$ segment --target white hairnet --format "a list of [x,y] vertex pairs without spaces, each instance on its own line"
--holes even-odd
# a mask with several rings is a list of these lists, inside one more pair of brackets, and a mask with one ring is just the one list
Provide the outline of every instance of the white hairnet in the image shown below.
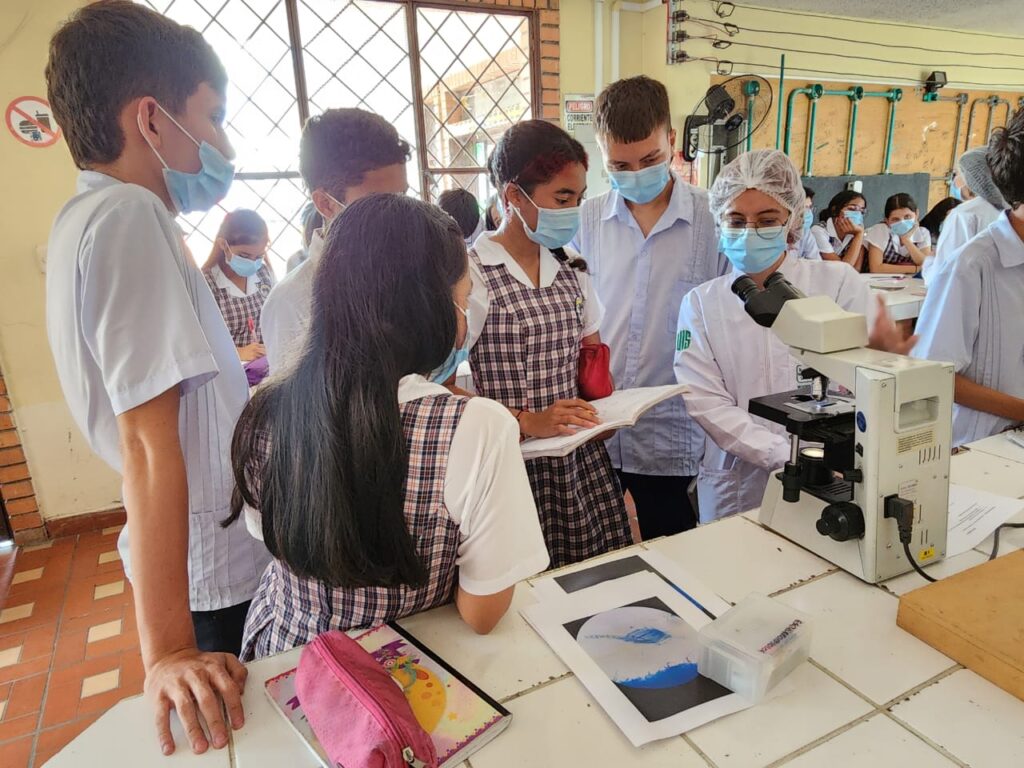
[[740,194],[749,189],[757,190],[773,198],[790,212],[788,231],[797,237],[802,233],[805,199],[801,178],[798,171],[790,159],[784,152],[774,149],[761,149],[741,154],[723,168],[717,177],[709,193],[710,210],[717,224],[728,207]]
[[958,170],[968,188],[976,195],[983,198],[998,210],[1002,210],[1008,207],[1006,203],[994,182],[986,159],[987,147],[975,147],[963,153],[960,157],[957,164]]

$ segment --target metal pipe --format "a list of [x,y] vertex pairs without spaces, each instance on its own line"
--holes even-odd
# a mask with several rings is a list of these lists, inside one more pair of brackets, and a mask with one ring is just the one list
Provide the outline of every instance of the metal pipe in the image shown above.
[[[779,149],[780,145],[782,120],[782,106],[784,91],[785,54],[782,54],[780,58],[780,67],[778,87],[777,122],[776,126],[775,149]],[[1024,101],[1024,96],[1021,100]]]
[[896,117],[896,103],[902,99],[902,89],[895,88],[890,91],[889,100],[890,106],[889,122],[882,174],[889,174],[892,151]]
[[752,151],[752,141],[754,129],[754,111],[755,97],[760,93],[760,86],[757,80],[751,80],[744,83],[744,92],[747,97],[747,123],[748,131],[746,139],[746,151]]
[[849,131],[846,163],[844,175],[852,175],[855,146],[856,130],[859,105],[859,100],[851,99],[851,111]]
[[968,94],[964,93],[960,93],[952,99],[957,103],[957,112],[954,136],[952,144],[952,152],[949,171],[947,175],[947,183],[951,186],[953,182],[953,175],[955,171],[958,156],[959,138],[962,125],[963,114],[964,108],[968,100]]
[[1006,107],[1006,117],[1003,124],[1004,126],[1008,126],[1012,115],[1012,109],[1009,101],[997,97],[997,103],[1003,103]]
[[822,95],[824,88],[820,85],[813,85],[803,88],[798,88],[791,91],[787,99],[786,115],[784,139],[784,151],[788,156],[791,146],[791,138],[793,103],[797,95],[807,95],[816,94],[813,98],[817,98]]
[[992,94],[987,101],[989,109],[986,122],[985,143],[987,143],[991,135],[994,117],[995,107],[1004,100]]
[[964,151],[970,148],[970,144],[974,120],[975,109],[978,104],[987,101],[987,97],[979,97],[972,102],[970,107],[964,146]]
[[604,50],[604,0],[594,0],[594,83],[592,92],[596,96],[602,89],[604,78],[604,62],[603,58]]
[[813,176],[814,142],[816,122],[816,115],[818,99],[812,99],[810,104],[808,134],[806,144],[805,161],[805,171],[804,175],[809,177]]

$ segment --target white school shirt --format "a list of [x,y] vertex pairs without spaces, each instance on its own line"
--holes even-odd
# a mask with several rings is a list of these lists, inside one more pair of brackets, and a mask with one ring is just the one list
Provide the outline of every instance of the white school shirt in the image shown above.
[[[915,329],[920,339],[913,352],[913,356],[936,361],[951,361],[958,373],[974,382],[1018,398],[1024,398],[1024,245],[1004,211],[994,223],[943,262],[934,273]],[[954,404],[953,415],[953,445],[960,445],[998,433],[1014,423],[998,416]]]
[[1000,211],[985,199],[979,196],[962,203],[950,211],[943,223],[936,245],[934,256],[926,260],[923,270],[923,276],[928,284],[932,275],[942,263],[974,237],[989,226],[999,218]]
[[[227,516],[234,482],[230,462],[230,446],[235,423],[248,398],[247,381],[232,340],[206,280],[185,249],[182,233],[160,199],[147,189],[93,171],[80,173],[76,195],[58,213],[48,243],[47,296],[47,330],[62,388],[74,419],[94,451],[119,473],[123,471],[116,416],[141,405],[177,385],[181,392],[179,432],[188,481],[190,602],[192,610],[205,611],[234,606],[252,598],[270,554],[239,525],[219,526]],[[126,574],[131,575],[127,525],[118,540]]]
[[788,250],[800,258],[807,260],[820,261],[822,260],[820,248],[812,226],[808,231],[803,233],[800,239]]
[[[675,176],[668,208],[645,238],[621,195],[613,190],[583,203],[578,243],[583,257],[587,260],[597,293],[606,308],[601,339],[610,346],[612,372],[617,389],[674,384],[673,361],[679,305],[684,295],[692,288],[729,271],[728,260],[718,252],[718,240],[706,193]],[[667,476],[696,476],[706,439],[700,427],[687,415],[682,398],[674,398],[650,409],[632,429],[619,431],[605,443],[614,467],[628,473]]]
[[[820,224],[816,224],[812,226],[811,231],[814,235],[819,248],[819,254],[835,254],[841,257],[850,242],[854,238],[854,234],[847,234],[840,240],[836,232],[833,219],[829,218],[824,225]],[[833,240],[837,241],[838,245],[833,245]]]
[[[758,325],[747,313],[741,300],[732,293],[731,286],[740,273],[734,272],[697,287],[684,298],[678,318],[680,341],[675,357],[675,374],[678,382],[690,386],[685,398],[687,410],[707,432],[708,438],[698,479],[698,499],[701,524],[759,507],[770,472],[788,461],[790,440],[784,427],[751,415],[747,409],[750,398],[794,390],[801,384],[797,377],[799,363],[771,330]],[[788,254],[779,271],[798,289],[808,296],[826,295],[844,308],[874,318],[871,289],[848,264],[831,261],[810,262]]]
[[[468,401],[452,439],[445,478],[444,499],[449,518],[459,526],[460,536],[456,564],[459,570],[459,586],[474,596],[495,594],[546,569],[549,559],[519,443],[519,425],[506,408],[492,400],[475,396]],[[398,404],[437,394],[448,394],[448,390],[417,375],[409,375],[399,380]],[[246,506],[246,523],[253,536],[262,538],[262,521],[258,512]]]
[[[882,222],[871,226],[865,232],[864,241],[869,245],[873,245],[881,250],[884,257],[887,247],[891,244],[895,252],[900,258],[901,262],[884,262],[887,263],[909,265],[915,264],[908,250],[903,244],[898,236],[894,234],[887,223]],[[931,247],[931,236],[929,231],[924,227],[918,225],[911,233],[911,241],[918,249],[923,250]]]
[[269,369],[273,373],[279,371],[297,358],[304,346],[311,319],[313,287],[316,272],[322,256],[324,245],[322,230],[316,230],[311,239],[308,259],[286,274],[268,295],[261,312],[260,323]]
[[[539,286],[535,286],[522,268],[503,247],[492,239],[494,233],[483,233],[478,237],[473,246],[482,264],[489,266],[504,265],[508,271],[509,275],[525,286],[532,288],[545,288],[552,285],[562,264],[546,247],[540,246]],[[469,299],[468,348],[472,348],[480,337],[489,312],[490,305],[487,284],[475,262],[470,258],[469,265],[472,284]],[[573,270],[583,297],[583,337],[599,332],[601,327],[604,309],[596,293],[590,275],[579,270]],[[570,248],[566,248],[567,255],[571,258],[578,255]]]

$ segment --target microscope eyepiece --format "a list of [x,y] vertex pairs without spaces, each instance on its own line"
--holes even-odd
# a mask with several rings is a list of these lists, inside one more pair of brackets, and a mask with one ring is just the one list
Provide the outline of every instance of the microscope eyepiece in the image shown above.
[[759,289],[753,279],[746,275],[741,276],[732,283],[731,289],[744,304],[746,312],[761,326],[770,328],[785,303],[791,299],[804,298],[803,294],[784,278],[782,272],[775,272],[765,280],[763,289]]
[[760,290],[755,283],[749,276],[741,275],[732,283],[731,290],[736,295],[745,303],[753,296],[757,294]]

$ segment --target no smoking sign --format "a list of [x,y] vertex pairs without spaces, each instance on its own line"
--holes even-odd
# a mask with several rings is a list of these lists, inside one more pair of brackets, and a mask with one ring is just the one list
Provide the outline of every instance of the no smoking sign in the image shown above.
[[17,140],[26,145],[39,148],[48,147],[56,143],[61,137],[60,128],[56,125],[50,105],[46,100],[38,97],[25,96],[13,100],[6,108],[5,121],[10,132]]

